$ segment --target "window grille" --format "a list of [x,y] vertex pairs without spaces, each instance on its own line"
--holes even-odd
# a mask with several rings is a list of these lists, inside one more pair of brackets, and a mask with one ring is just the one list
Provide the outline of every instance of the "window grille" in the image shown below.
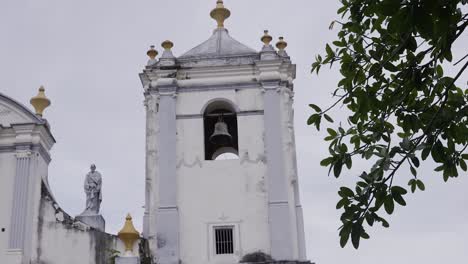
[[216,253],[217,255],[228,254],[233,254],[234,252],[233,230],[233,227],[218,227],[214,229],[215,233],[215,245]]

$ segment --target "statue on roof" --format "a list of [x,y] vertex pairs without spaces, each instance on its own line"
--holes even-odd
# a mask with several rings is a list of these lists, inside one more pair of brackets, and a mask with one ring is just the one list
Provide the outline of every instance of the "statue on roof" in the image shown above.
[[86,208],[82,215],[95,215],[99,214],[100,206],[102,199],[102,177],[100,173],[96,169],[96,165],[92,164],[90,167],[91,170],[86,176],[84,184],[84,190],[86,194]]

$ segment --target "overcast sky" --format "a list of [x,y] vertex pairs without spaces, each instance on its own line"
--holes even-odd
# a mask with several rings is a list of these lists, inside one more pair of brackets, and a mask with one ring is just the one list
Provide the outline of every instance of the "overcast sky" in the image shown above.
[[[207,39],[216,25],[208,16],[216,0],[177,1],[143,0],[132,1],[116,0],[0,0],[0,92],[28,105],[29,99],[37,93],[37,88],[43,84],[53,104],[45,113],[57,142],[52,151],[53,160],[50,165],[49,178],[52,190],[62,208],[74,217],[84,209],[83,181],[91,163],[96,163],[98,170],[103,174],[104,188],[103,214],[107,222],[107,231],[115,233],[120,229],[127,211],[133,214],[137,228],[141,230],[144,196],[144,152],[145,118],[142,87],[138,76],[147,61],[146,52],[150,44],[158,45],[167,38],[175,43],[174,54],[178,56]],[[433,172],[433,164],[425,164],[420,173],[426,183],[427,191],[408,197],[408,208],[399,207],[390,219],[391,229],[375,228],[370,230],[371,240],[362,242],[360,250],[339,248],[337,229],[340,225],[340,212],[334,208],[338,198],[336,193],[340,185],[352,185],[364,165],[357,162],[351,172],[346,172],[343,178],[338,180],[327,176],[327,169],[319,166],[320,160],[327,156],[327,145],[323,141],[324,135],[305,125],[310,110],[306,105],[313,102],[324,106],[332,103],[330,95],[340,77],[336,70],[323,69],[319,77],[310,74],[310,66],[316,54],[323,52],[325,43],[333,40],[337,31],[328,31],[329,24],[336,16],[338,1],[322,0],[226,0],[225,4],[233,14],[225,24],[233,37],[258,51],[261,47],[260,38],[265,28],[276,38],[283,34],[289,45],[287,50],[297,67],[295,113],[297,151],[302,200],[304,211],[308,257],[319,264],[350,263],[354,264],[435,263],[465,264],[468,260],[468,180],[465,174],[444,184],[441,176]],[[456,48],[456,54],[466,53],[467,34]],[[408,180],[408,171],[401,171],[399,177],[404,185]],[[465,88],[468,74],[464,74],[461,82]]]

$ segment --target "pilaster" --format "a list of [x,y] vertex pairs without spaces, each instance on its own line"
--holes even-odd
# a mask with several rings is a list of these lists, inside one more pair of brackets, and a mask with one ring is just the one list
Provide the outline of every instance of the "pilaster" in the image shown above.
[[159,96],[154,93],[147,92],[145,95],[145,99],[144,103],[146,110],[146,168],[145,191],[145,208],[143,220],[143,237],[149,239],[156,236],[154,221],[156,211],[154,207],[157,202],[154,189],[157,185],[157,154],[158,148],[157,144],[158,122],[158,104]]
[[156,215],[157,233],[157,240],[158,248],[157,253],[158,259],[158,263],[165,264],[178,264],[180,259],[179,254],[179,213],[177,203],[176,155],[176,110],[177,88],[175,80],[171,78],[159,79],[157,89],[159,93],[159,132],[157,138],[159,148],[159,152],[164,154],[159,156],[158,165],[158,170],[159,179],[158,186],[159,204]]
[[264,89],[265,141],[267,164],[268,194],[271,249],[271,254],[274,259],[279,259],[290,260],[294,259],[294,247],[291,225],[290,208],[288,200],[288,186],[287,177],[285,171],[285,160],[283,150],[281,102],[281,89],[279,80],[261,81]]
[[28,211],[28,195],[30,175],[30,171],[32,151],[29,147],[18,147],[16,151],[16,169],[14,185],[11,218],[11,227],[9,241],[9,250],[24,250],[26,226]]

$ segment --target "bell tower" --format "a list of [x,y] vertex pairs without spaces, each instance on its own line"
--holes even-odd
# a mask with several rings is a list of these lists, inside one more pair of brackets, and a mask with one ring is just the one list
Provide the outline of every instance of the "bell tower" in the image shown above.
[[143,235],[150,241],[150,247],[159,264],[179,264],[236,263],[252,254],[257,254],[277,260],[302,261],[306,260],[303,218],[299,195],[293,120],[293,82],[296,70],[285,50],[287,45],[283,38],[278,39],[275,49],[271,44],[272,38],[266,30],[261,40],[263,44],[259,51],[250,48],[232,38],[223,23],[231,14],[220,0],[210,16],[217,21],[217,26],[209,39],[177,58],[172,52],[173,43],[167,40],[162,43],[162,55],[157,59],[158,53],[153,45],[148,52],[149,61],[140,76],[144,89],[146,113],[146,199]]

